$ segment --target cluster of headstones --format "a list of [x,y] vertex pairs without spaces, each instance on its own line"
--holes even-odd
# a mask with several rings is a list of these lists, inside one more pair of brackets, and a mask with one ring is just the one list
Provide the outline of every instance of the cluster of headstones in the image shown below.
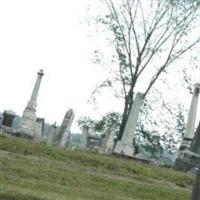
[[98,151],[100,153],[108,154],[112,154],[114,149],[114,147],[115,141],[114,143],[116,132],[116,126],[114,123],[113,126],[108,128],[103,135],[103,137],[102,137],[94,132],[94,131],[89,129],[87,126],[83,126],[82,131],[81,139],[80,144],[80,148],[83,149],[90,149]]
[[[37,142],[41,141],[46,140],[48,144],[55,145],[62,148],[64,147],[68,147],[70,143],[70,137],[71,133],[70,129],[74,119],[75,115],[74,111],[71,109],[69,109],[64,117],[62,124],[57,127],[55,123],[51,125],[45,122],[44,118],[40,118],[36,117],[37,96],[38,96],[41,81],[44,74],[42,69],[37,74],[37,78],[33,89],[31,97],[27,104],[21,117],[11,110],[7,110],[0,114],[0,128],[2,133],[6,133],[13,136],[25,138],[33,140]],[[99,137],[89,133],[88,128],[83,127],[83,132],[81,138],[81,149],[93,148],[97,147],[100,152],[106,152],[104,153],[112,152],[114,145],[114,135],[115,137],[114,131],[112,131],[113,128],[109,129],[105,134],[104,138]]]
[[[36,103],[41,81],[44,74],[42,69],[37,73],[37,77],[31,97],[27,105],[24,110],[23,114],[21,118],[12,112],[4,112],[3,115],[2,127],[3,131],[11,134],[16,136],[30,139],[34,139],[36,141],[41,141],[44,135],[47,135],[47,142],[50,144],[54,144],[60,147],[64,147],[68,146],[70,138],[70,128],[72,124],[74,117],[74,111],[71,109],[67,112],[64,118],[63,122],[59,128],[54,124],[49,126],[48,127],[43,118],[36,118]],[[137,93],[135,99],[133,103],[131,112],[124,131],[121,141],[118,141],[114,149],[115,128],[115,124],[107,130],[104,138],[102,138],[96,135],[96,136],[89,131],[87,127],[83,127],[83,131],[81,139],[81,148],[95,148],[97,147],[100,152],[107,153],[112,153],[112,152],[126,156],[132,157],[134,154],[134,148],[133,141],[135,137],[135,131],[140,108],[144,97],[143,93]],[[19,122],[18,125],[14,125],[17,118]],[[44,134],[48,128],[47,134]]]
[[[36,118],[36,112],[37,98],[41,81],[44,74],[42,69],[37,73],[37,77],[31,97],[27,105],[24,110],[22,117],[20,117],[12,111],[4,111],[2,115],[0,115],[0,126],[3,132],[9,133],[16,136],[35,140],[36,141],[40,141],[47,137],[47,142],[58,146],[59,147],[67,147],[70,142],[70,129],[75,115],[72,109],[68,110],[60,127],[55,124],[51,125],[47,124],[43,118]],[[100,152],[108,154],[113,153],[135,158],[144,159],[140,154],[135,155],[135,150],[133,142],[135,140],[136,136],[135,132],[139,113],[145,95],[141,93],[137,93],[132,106],[131,111],[124,130],[121,140],[114,144],[115,132],[115,124],[106,131],[104,139],[92,133],[87,127],[83,127],[81,142],[81,149],[93,148],[97,148]],[[200,157],[200,123],[195,134],[195,125],[200,88],[200,84],[196,84],[188,117],[186,129],[177,160],[176,159],[175,168],[186,171],[197,165],[197,163]]]
[[[38,142],[47,138],[47,142],[50,144],[53,143],[58,145],[59,146],[64,146],[64,143],[67,143],[67,139],[70,132],[70,128],[73,120],[74,118],[74,112],[71,108],[67,113],[60,127],[55,125],[56,124],[50,125],[47,123],[45,123],[45,119],[43,118],[36,118],[36,120],[34,130],[34,134],[30,137],[26,137],[24,138],[33,139]],[[24,135],[21,135],[20,132],[21,127],[23,118],[21,117],[14,112],[10,110],[6,110],[1,114],[0,115],[0,125],[1,133],[6,133],[13,136],[20,137],[24,137]]]
[[[43,118],[36,118],[36,109],[37,103],[36,103],[41,81],[44,74],[42,69],[37,74],[37,78],[33,89],[31,97],[27,105],[24,110],[23,114],[21,118],[13,112],[9,112],[5,111],[2,118],[2,126],[3,131],[11,134],[16,136],[30,139],[34,139],[36,141],[41,141],[46,134],[47,136],[47,142],[50,144],[54,144],[60,147],[64,147],[68,146],[70,138],[70,128],[74,119],[74,111],[71,109],[67,112],[64,118],[63,122],[59,128],[55,124],[51,125],[46,124]],[[137,93],[135,100],[132,106],[132,109],[121,140],[117,142],[117,143],[114,149],[115,128],[115,124],[107,130],[104,139],[89,132],[87,127],[83,127],[83,131],[81,139],[81,148],[93,148],[98,147],[99,152],[108,153],[113,153],[122,154],[126,156],[134,156],[134,147],[132,141],[134,140],[135,134],[136,125],[140,107],[144,98],[143,93]],[[18,121],[18,124],[15,122]],[[44,132],[48,132],[47,134]]]
[[[41,141],[46,140],[48,144],[57,146],[62,148],[67,147],[70,145],[71,132],[70,129],[72,125],[75,115],[74,109],[69,109],[64,117],[62,124],[58,127],[55,123],[51,125],[45,122],[44,118],[36,118],[35,129],[35,133],[31,139],[35,140],[37,142]],[[88,127],[84,126],[82,129],[82,134],[80,140],[80,149],[94,149],[100,152],[100,153],[104,153],[109,154],[113,152],[115,133],[115,125],[112,127],[108,129],[102,138],[98,135],[93,133]],[[1,132],[9,134],[13,136],[20,137],[19,131],[22,123],[22,118],[14,112],[10,110],[5,110],[0,116],[0,124]]]

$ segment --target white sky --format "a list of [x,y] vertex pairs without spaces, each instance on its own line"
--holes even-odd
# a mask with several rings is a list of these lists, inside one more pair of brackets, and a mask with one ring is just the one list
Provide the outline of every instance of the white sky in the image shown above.
[[[104,71],[91,63],[91,53],[96,43],[101,43],[101,41],[90,40],[87,36],[89,28],[81,22],[85,16],[87,7],[90,3],[94,3],[94,0],[75,0],[71,1],[63,0],[0,0],[0,96],[0,113],[6,109],[10,109],[21,115],[30,97],[35,81],[37,72],[40,68],[44,69],[45,75],[42,81],[38,99],[37,114],[38,117],[44,117],[46,121],[52,123],[57,120],[57,125],[61,123],[66,112],[69,108],[73,108],[76,113],[76,119],[84,115],[97,116],[106,112],[113,111],[121,111],[121,106],[116,99],[115,101],[108,92],[106,98],[99,97],[101,100],[96,111],[92,105],[86,104],[96,84],[104,79]],[[78,131],[74,122],[72,131]]]
[[[37,71],[41,68],[45,70],[45,75],[42,81],[38,99],[37,116],[41,117],[45,117],[46,121],[52,123],[55,121],[60,124],[67,110],[72,107],[75,110],[77,118],[81,115],[95,115],[94,107],[86,103],[96,83],[103,78],[103,71],[91,64],[91,48],[94,44],[86,37],[88,28],[80,23],[86,12],[89,0],[75,0],[71,1],[61,0],[36,0],[32,1],[28,0],[0,0],[0,89],[1,93],[0,98],[0,113],[5,109],[14,110],[17,114],[21,115],[30,97],[35,81]],[[103,112],[115,109],[113,104],[109,107],[104,104]],[[101,114],[100,109],[96,112]]]

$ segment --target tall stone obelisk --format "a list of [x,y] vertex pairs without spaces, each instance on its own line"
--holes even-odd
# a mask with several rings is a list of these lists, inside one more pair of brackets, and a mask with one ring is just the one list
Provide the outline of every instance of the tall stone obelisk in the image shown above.
[[44,75],[43,70],[40,70],[37,74],[37,78],[35,84],[34,89],[33,89],[31,97],[23,113],[22,118],[22,123],[20,128],[18,132],[22,134],[22,136],[29,138],[33,138],[35,133],[36,115],[36,113],[37,99],[40,86],[43,75]]
[[188,116],[188,118],[186,126],[186,130],[180,147],[180,150],[184,150],[189,148],[192,141],[194,137],[195,131],[195,127],[197,112],[198,103],[200,90],[200,85],[198,82],[195,86],[194,91],[190,108]]
[[200,88],[200,84],[198,83],[199,84],[195,84],[195,86],[192,99],[187,121],[185,133],[179,149],[178,156],[175,162],[174,168],[178,170],[187,171],[191,169],[194,165],[196,158],[199,159],[198,157],[199,157],[197,153],[195,152],[190,151],[195,149],[189,149],[189,146],[190,148],[192,141],[194,146],[195,142],[194,139],[195,131],[195,127],[197,111],[198,104],[199,98]]
[[120,154],[130,157],[133,157],[135,152],[134,151],[134,146],[133,142],[136,136],[135,131],[136,133],[136,130],[137,122],[141,106],[144,99],[144,94],[139,92],[136,95],[136,96],[131,109],[130,114],[127,121],[122,138],[121,140],[117,142],[113,153]]

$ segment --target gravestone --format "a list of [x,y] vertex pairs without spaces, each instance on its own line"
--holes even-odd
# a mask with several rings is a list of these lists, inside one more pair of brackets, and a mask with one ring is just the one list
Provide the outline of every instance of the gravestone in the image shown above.
[[136,136],[135,133],[137,124],[137,120],[139,115],[139,113],[142,103],[144,99],[144,94],[140,93],[137,93],[131,109],[131,111],[127,121],[121,141],[118,141],[115,147],[114,152],[115,153],[123,155],[130,157],[133,157],[134,153],[134,146],[133,142]]
[[82,133],[80,141],[80,145],[81,149],[87,149],[88,143],[88,138],[89,132],[88,134],[89,129],[88,126],[83,126],[82,129]]
[[44,128],[44,118],[37,118],[36,121],[35,127],[35,131],[34,140],[38,142],[40,142],[41,141]]
[[3,112],[2,119],[2,125],[8,127],[12,127],[13,125],[14,119],[16,115],[15,112],[14,112],[10,110],[6,110]]
[[5,110],[2,115],[2,124],[1,126],[2,132],[11,134],[15,134],[15,128],[13,127],[15,118],[16,116],[15,112],[11,110]]
[[105,133],[105,138],[104,138],[102,143],[104,144],[102,144],[103,148],[103,153],[108,154],[112,154],[113,152],[114,145],[115,143],[114,138],[115,140],[116,130],[116,124],[112,125],[114,126],[109,127]]
[[100,152],[101,150],[102,143],[102,139],[100,135],[98,134],[96,134],[92,131],[89,135],[88,133],[88,137],[87,148],[96,152]]
[[57,132],[58,129],[55,122],[54,124],[50,126],[50,128],[48,132],[47,139],[47,143],[50,144],[50,145],[55,143]]
[[57,145],[60,147],[64,147],[68,145],[69,144],[70,134],[70,129],[75,116],[74,111],[71,109],[69,109],[66,114],[63,120],[62,124],[58,133],[56,141],[57,141]]

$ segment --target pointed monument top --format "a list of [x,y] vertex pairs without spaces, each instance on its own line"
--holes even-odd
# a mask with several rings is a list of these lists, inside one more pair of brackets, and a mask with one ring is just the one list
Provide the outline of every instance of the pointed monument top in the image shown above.
[[44,70],[42,69],[40,69],[38,73],[38,75],[43,76],[44,74]]

